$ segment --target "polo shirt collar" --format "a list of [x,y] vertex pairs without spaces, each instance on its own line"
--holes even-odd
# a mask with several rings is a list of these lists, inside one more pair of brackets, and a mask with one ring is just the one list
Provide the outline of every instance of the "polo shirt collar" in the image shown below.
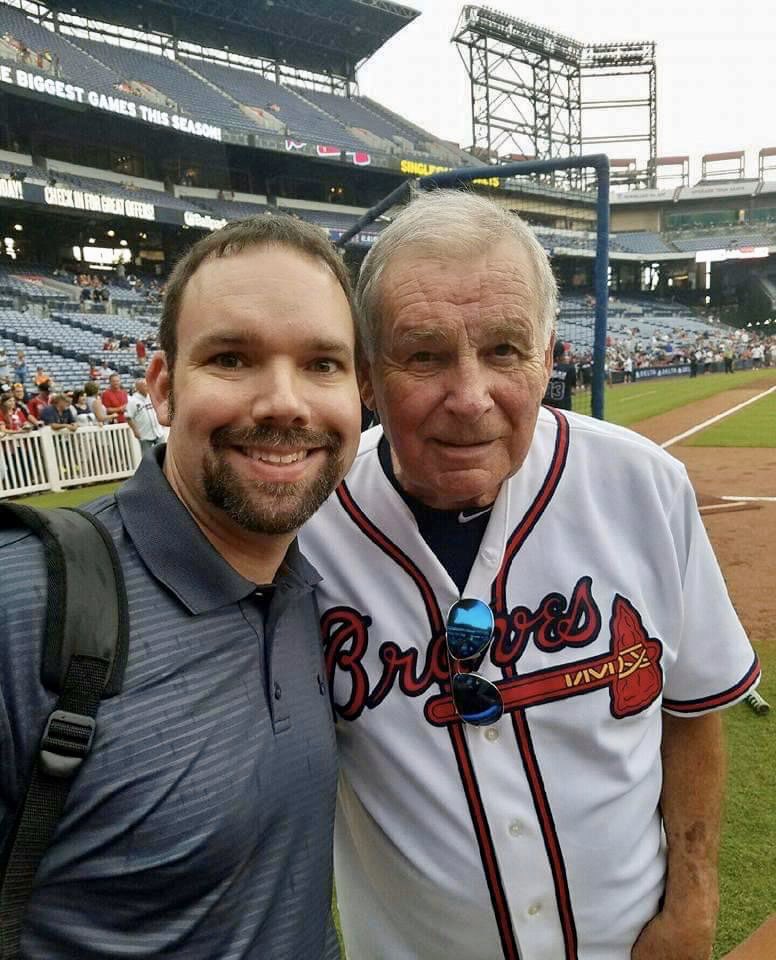
[[[166,446],[160,443],[145,454],[135,474],[120,487],[116,494],[116,500],[123,524],[141,558],[154,577],[168,588],[192,614],[205,613],[239,601],[254,593],[257,585],[240,574],[222,557],[202,532],[183,503],[170,486],[162,470]],[[274,581],[286,595],[308,593],[322,578],[301,554],[295,539],[290,546]]]

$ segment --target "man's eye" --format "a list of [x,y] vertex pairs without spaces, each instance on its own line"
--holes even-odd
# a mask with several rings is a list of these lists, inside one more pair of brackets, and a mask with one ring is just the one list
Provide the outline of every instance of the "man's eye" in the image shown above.
[[242,362],[236,354],[230,353],[223,353],[213,357],[212,362],[223,369],[237,369],[241,366]]
[[507,343],[497,344],[493,349],[493,352],[496,356],[503,357],[513,356],[519,352],[513,344]]
[[433,362],[436,358],[437,355],[429,351],[417,351],[409,357],[410,362],[424,364]]
[[339,362],[331,358],[319,358],[313,362],[312,367],[315,372],[326,373],[333,373],[338,371],[341,366]]

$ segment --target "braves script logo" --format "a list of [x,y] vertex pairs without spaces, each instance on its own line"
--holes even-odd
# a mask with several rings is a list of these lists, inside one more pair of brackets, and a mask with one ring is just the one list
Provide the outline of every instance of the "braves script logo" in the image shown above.
[[[640,713],[656,700],[662,689],[662,643],[646,633],[640,614],[626,598],[616,594],[609,623],[611,649],[605,654],[498,681],[507,712],[567,698],[608,687],[611,713],[617,719]],[[426,694],[436,683],[444,692],[428,699],[425,705],[426,718],[436,726],[458,721],[448,690],[449,672],[444,635],[431,637],[422,664],[420,651],[412,645],[403,648],[394,641],[385,641],[378,650],[383,669],[373,687],[363,662],[369,643],[370,618],[349,607],[333,607],[321,617],[330,685],[332,689],[335,670],[349,679],[349,696],[345,703],[334,702],[337,713],[345,720],[356,720],[364,710],[377,708],[397,683],[404,695],[416,697]],[[555,653],[567,648],[580,648],[593,643],[600,633],[602,618],[591,591],[592,579],[586,576],[578,581],[568,601],[561,593],[549,593],[534,611],[522,606],[496,616],[496,631],[490,654],[492,662],[503,669],[517,663],[531,638],[540,650]]]

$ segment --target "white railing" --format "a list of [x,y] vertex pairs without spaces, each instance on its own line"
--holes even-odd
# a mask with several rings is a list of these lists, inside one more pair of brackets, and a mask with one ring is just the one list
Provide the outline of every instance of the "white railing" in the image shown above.
[[140,446],[127,423],[104,426],[79,426],[76,431],[65,430],[54,431],[49,427],[30,433],[6,434],[0,441],[0,498],[20,496],[45,490],[59,491],[65,488],[123,479],[133,474],[141,458]]

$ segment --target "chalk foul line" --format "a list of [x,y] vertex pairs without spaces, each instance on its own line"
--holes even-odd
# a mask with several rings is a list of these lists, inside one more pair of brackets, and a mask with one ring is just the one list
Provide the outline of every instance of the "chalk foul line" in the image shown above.
[[665,449],[701,431],[752,404],[758,401],[764,397],[776,391],[776,385],[747,400],[732,407],[713,417],[708,419],[684,432],[671,438],[659,445]]

